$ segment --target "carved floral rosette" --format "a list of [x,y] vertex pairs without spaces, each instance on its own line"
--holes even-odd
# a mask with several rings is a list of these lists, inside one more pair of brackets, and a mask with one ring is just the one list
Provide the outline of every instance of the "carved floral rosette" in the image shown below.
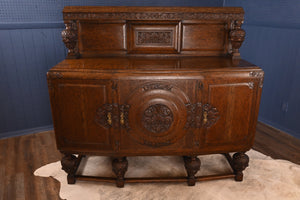
[[173,122],[173,114],[171,110],[166,106],[162,104],[156,104],[151,106],[146,109],[143,115],[143,119],[142,120],[144,128],[149,131],[153,133],[159,133],[167,131],[169,129]]

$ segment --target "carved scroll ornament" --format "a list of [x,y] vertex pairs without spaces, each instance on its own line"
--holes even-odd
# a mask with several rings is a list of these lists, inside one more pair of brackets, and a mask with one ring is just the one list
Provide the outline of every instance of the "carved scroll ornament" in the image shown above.
[[205,104],[204,106],[203,104],[203,126],[207,128],[208,128],[215,124],[220,117],[218,110],[216,108],[209,104]]
[[172,85],[168,85],[159,83],[150,83],[152,84],[148,84],[144,86],[143,85],[143,89],[142,87],[143,91],[146,91],[158,89],[164,90],[171,91],[173,87]]
[[172,43],[173,38],[172,35],[173,35],[172,31],[163,31],[165,32],[159,31],[139,31],[137,35],[137,45],[145,45],[149,44],[151,45],[155,44],[166,45],[171,45]]
[[109,128],[113,127],[114,128],[118,128],[121,126],[122,128],[129,129],[128,115],[130,106],[128,105],[108,104],[103,104],[102,106],[97,109],[95,117],[95,122],[105,128]]
[[185,127],[186,128],[199,128],[203,127],[208,128],[215,124],[219,118],[220,116],[218,111],[216,108],[209,104],[206,104],[202,105],[201,103],[198,103],[194,104],[186,104],[187,112],[187,121]]

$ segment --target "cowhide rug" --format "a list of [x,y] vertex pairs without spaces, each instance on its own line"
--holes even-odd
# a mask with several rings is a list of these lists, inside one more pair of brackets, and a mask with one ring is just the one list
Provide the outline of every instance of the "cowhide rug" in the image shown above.
[[[300,166],[284,160],[275,160],[256,151],[252,150],[246,153],[250,158],[249,166],[244,172],[244,182],[237,182],[232,179],[227,179],[201,182],[197,182],[195,187],[190,187],[185,183],[145,183],[125,184],[125,188],[117,188],[114,184],[94,182],[77,181],[75,185],[68,185],[66,177],[67,175],[61,168],[60,162],[51,163],[40,168],[35,171],[33,175],[44,177],[53,177],[61,183],[60,196],[62,199],[73,200],[92,200],[99,199],[107,200],[111,199],[126,200],[165,200],[169,199],[190,200],[194,200],[199,199],[206,200],[210,199],[215,200],[231,200],[240,199],[244,200],[248,199],[255,200],[300,200]],[[152,176],[185,176],[185,172],[182,157],[164,156],[166,157],[128,157],[129,167],[125,177]],[[111,168],[111,160],[106,157],[99,157],[92,156],[84,158],[80,166],[79,171],[85,175],[100,176],[113,176]],[[224,156],[220,155],[210,155],[208,156],[199,156],[201,163],[201,168],[197,175],[222,173],[231,171]]]

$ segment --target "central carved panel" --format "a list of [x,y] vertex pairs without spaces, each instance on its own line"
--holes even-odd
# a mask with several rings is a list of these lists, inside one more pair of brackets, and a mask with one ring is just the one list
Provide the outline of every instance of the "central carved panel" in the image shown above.
[[173,32],[171,31],[141,31],[137,32],[137,45],[150,44],[154,44],[171,45],[172,43],[172,38]]
[[173,122],[173,114],[170,109],[166,106],[161,104],[156,104],[149,107],[144,111],[142,121],[144,127],[149,131],[153,133],[159,133],[167,131],[170,127]]

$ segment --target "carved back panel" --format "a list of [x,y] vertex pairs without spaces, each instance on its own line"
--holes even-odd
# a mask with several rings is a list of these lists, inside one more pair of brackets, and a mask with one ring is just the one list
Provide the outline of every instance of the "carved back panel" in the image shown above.
[[239,49],[244,39],[245,33],[241,28],[244,12],[242,8],[232,8],[228,7],[218,8],[177,7],[64,7],[64,20],[66,27],[62,34],[64,42],[69,50],[68,58],[90,57],[94,57],[106,55],[119,55],[152,54],[167,54],[186,55],[209,56],[222,56],[230,54],[235,58],[239,58]]

